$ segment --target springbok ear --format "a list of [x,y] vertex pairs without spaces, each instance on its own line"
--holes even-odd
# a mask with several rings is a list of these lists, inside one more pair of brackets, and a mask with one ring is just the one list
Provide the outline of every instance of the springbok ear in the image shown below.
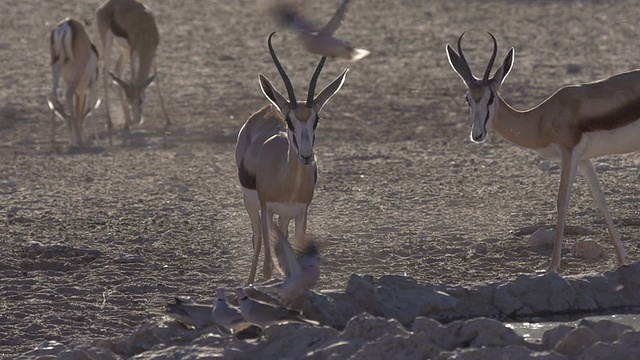
[[492,82],[496,82],[500,87],[510,72],[512,68],[514,61],[515,51],[512,46],[508,52],[503,61],[501,66],[497,69],[494,75],[491,80]]
[[314,110],[319,114],[323,107],[333,95],[335,95],[341,88],[346,78],[346,75],[349,69],[347,67],[336,79],[322,90],[314,99]]
[[467,87],[470,87],[473,82],[474,78],[469,67],[467,63],[461,59],[461,58],[451,46],[448,43],[446,46],[446,52],[448,60],[450,65],[463,81]]
[[259,81],[261,89],[266,98],[278,109],[283,116],[288,113],[291,108],[291,106],[286,98],[273,87],[268,79],[263,75],[259,73]]

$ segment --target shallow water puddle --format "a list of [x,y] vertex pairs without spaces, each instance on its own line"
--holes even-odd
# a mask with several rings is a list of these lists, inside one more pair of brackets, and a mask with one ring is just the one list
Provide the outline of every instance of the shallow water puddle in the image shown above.
[[542,319],[538,321],[534,320],[527,322],[517,322],[505,324],[506,326],[514,330],[518,335],[523,337],[526,341],[534,343],[540,343],[545,332],[554,328],[560,325],[567,325],[575,328],[583,320],[598,321],[603,320],[607,320],[633,327],[635,331],[640,331],[640,314],[614,314],[612,315],[600,315],[583,317],[569,321],[546,321]]

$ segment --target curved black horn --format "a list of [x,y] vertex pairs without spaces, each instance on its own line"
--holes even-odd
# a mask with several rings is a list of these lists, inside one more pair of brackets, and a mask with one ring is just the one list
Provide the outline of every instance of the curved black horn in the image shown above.
[[493,66],[497,53],[497,42],[494,36],[489,32],[487,32],[490,36],[492,38],[493,44],[493,51],[487,67],[484,74],[483,79],[485,82],[489,80],[489,76]]
[[462,33],[458,39],[457,44],[457,48],[459,55],[461,59],[464,64],[466,71],[467,74],[461,74],[464,76],[468,78],[467,82],[471,81],[472,82],[474,78],[472,72],[466,59],[463,52],[461,45],[461,41],[466,31]]
[[307,108],[311,108],[313,107],[313,103],[317,81],[318,78],[323,67],[327,57],[323,56],[320,61],[315,70],[310,82],[307,99],[306,106]]
[[297,103],[294,92],[292,84],[284,69],[279,61],[271,43],[272,37],[276,32],[272,32],[268,38],[268,45],[271,56],[275,65],[277,69],[280,74],[286,88],[289,98],[291,108],[294,109],[297,107]]

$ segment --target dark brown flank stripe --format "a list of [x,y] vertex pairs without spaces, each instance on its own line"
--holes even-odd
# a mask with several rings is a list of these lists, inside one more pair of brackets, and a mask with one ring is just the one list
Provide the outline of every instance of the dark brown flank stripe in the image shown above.
[[607,130],[612,130],[623,127],[632,123],[640,118],[640,99],[636,99],[614,110],[607,113],[592,117],[586,118],[582,123],[577,126],[581,133]]
[[244,160],[238,170],[238,174],[240,182],[242,187],[251,190],[255,190],[256,188],[256,178],[255,174],[253,174],[249,173],[244,165]]

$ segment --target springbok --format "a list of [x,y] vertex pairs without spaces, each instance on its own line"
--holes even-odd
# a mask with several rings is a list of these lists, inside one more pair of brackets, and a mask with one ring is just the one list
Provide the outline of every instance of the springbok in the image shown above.
[[524,111],[517,111],[507,104],[498,92],[513,65],[514,57],[514,47],[509,50],[501,65],[490,79],[489,77],[497,52],[497,40],[489,33],[493,42],[493,52],[482,79],[475,78],[461,49],[462,33],[457,42],[457,53],[447,43],[446,52],[451,66],[462,79],[467,87],[466,99],[471,109],[472,128],[470,137],[473,142],[483,142],[487,137],[489,128],[493,129],[506,139],[516,144],[536,151],[544,158],[561,162],[561,178],[557,202],[557,221],[553,251],[548,272],[558,272],[560,267],[563,236],[572,186],[578,169],[586,179],[596,205],[603,215],[616,252],[619,266],[626,265],[626,255],[615,227],[594,167],[590,159],[605,155],[628,153],[640,150],[640,70],[622,73],[599,81],[562,87],[538,106]]
[[288,95],[288,100],[274,88],[268,79],[260,73],[259,82],[263,93],[270,103],[249,117],[242,127],[238,135],[235,151],[236,162],[245,205],[250,218],[253,232],[252,238],[254,251],[248,284],[253,283],[262,242],[265,246],[263,275],[267,279],[271,277],[273,265],[270,246],[268,241],[274,214],[278,215],[278,227],[287,237],[289,221],[295,218],[295,232],[296,242],[303,244],[305,236],[307,223],[307,211],[313,197],[317,176],[317,166],[313,147],[316,139],[315,131],[320,118],[319,113],[330,98],[338,92],[346,78],[347,68],[314,98],[316,83],[326,59],[321,59],[311,79],[306,102],[297,102],[292,84],[274,51],[271,42],[273,32],[268,39],[268,46],[273,61],[284,82]]
[[[50,44],[53,85],[52,98],[47,101],[53,113],[65,121],[69,135],[69,142],[71,146],[82,146],[82,127],[85,118],[89,117],[97,103],[96,92],[96,86],[98,74],[98,52],[90,40],[82,24],[75,20],[67,18],[56,25],[50,35]],[[66,83],[65,100],[66,108],[70,113],[68,114],[60,103],[57,95],[60,76]],[[52,114],[52,138],[55,132],[55,122]],[[97,140],[97,126],[94,119],[94,127],[95,137]]]
[[[146,87],[155,80],[161,107],[165,121],[165,127],[171,124],[166,112],[158,78],[155,61],[156,52],[159,41],[159,34],[154,17],[149,8],[135,0],[109,0],[96,9],[97,24],[103,47],[103,83],[104,87],[108,126],[112,128],[108,96],[108,73],[119,86],[118,93],[121,103],[125,120],[125,130],[128,130],[132,123],[138,124],[142,122],[142,113]],[[108,71],[112,45],[114,38],[121,49],[120,55],[115,65],[114,74]],[[125,58],[130,62],[130,81],[126,81],[121,78]],[[152,66],[154,74],[149,76]]]

